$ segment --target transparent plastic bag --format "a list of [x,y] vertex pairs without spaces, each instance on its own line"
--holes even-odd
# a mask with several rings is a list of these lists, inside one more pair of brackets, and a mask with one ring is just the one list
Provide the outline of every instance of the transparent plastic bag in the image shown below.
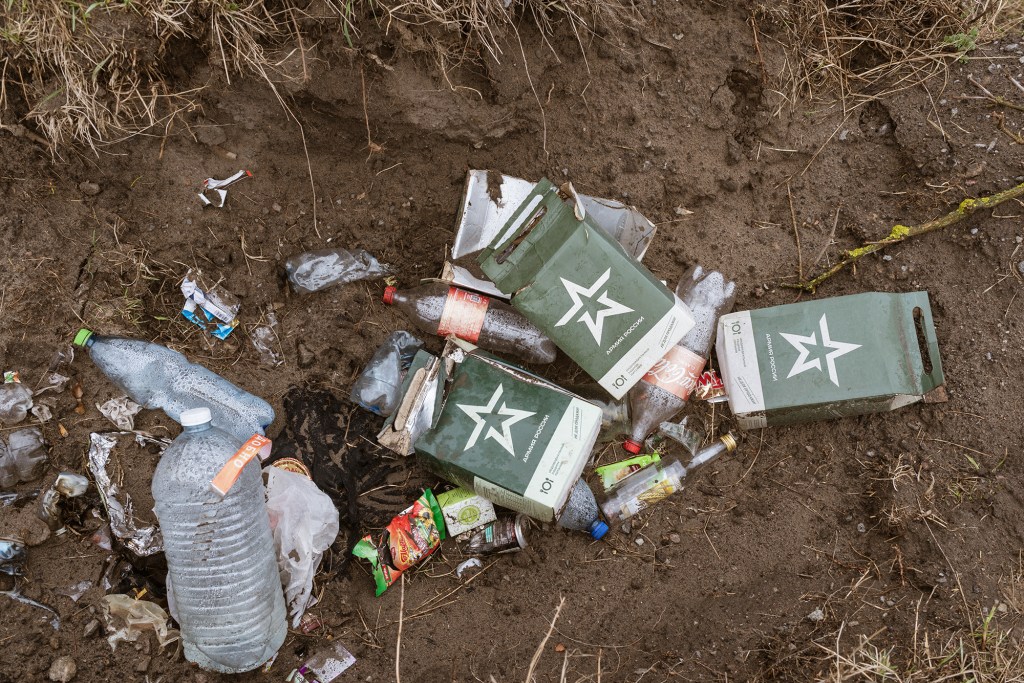
[[423,342],[406,331],[396,331],[387,337],[376,351],[360,376],[354,383],[351,390],[351,400],[364,408],[384,417],[390,416],[398,406],[401,397],[400,392],[403,379],[417,351],[423,346]]

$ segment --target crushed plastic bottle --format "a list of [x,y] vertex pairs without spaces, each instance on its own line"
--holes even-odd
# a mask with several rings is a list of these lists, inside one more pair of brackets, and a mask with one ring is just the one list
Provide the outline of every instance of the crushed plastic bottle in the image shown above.
[[698,265],[687,270],[675,292],[690,309],[695,321],[694,327],[659,361],[647,373],[629,392],[632,426],[630,436],[622,445],[629,453],[639,454],[645,439],[663,422],[669,420],[684,407],[706,364],[714,339],[718,318],[733,307],[735,300],[735,284],[716,271],[707,271]]
[[598,443],[615,442],[629,435],[631,428],[629,405],[627,398],[615,399],[602,387],[596,383],[588,383],[567,388],[574,394],[601,408],[602,412],[602,422],[598,439]]
[[30,482],[42,476],[46,469],[48,460],[42,433],[38,428],[32,427],[10,432],[6,446],[0,439],[0,487],[9,488],[20,482]]
[[351,390],[351,400],[364,408],[384,417],[390,416],[398,406],[401,397],[400,392],[404,376],[418,350],[422,348],[423,342],[406,331],[396,331],[387,337],[375,353],[360,376],[354,383]]
[[594,495],[588,485],[581,478],[571,490],[567,501],[557,521],[558,525],[564,528],[589,533],[594,539],[599,540],[607,533],[609,527],[600,517],[600,510]]
[[75,337],[75,345],[86,349],[97,367],[135,402],[146,408],[160,408],[172,419],[180,423],[180,416],[185,410],[204,406],[210,409],[215,427],[227,431],[242,443],[254,434],[260,434],[274,420],[274,411],[266,401],[246,392],[201,365],[190,363],[182,354],[157,344],[140,340],[96,335],[87,329],[81,329]]
[[28,387],[13,379],[16,373],[5,373],[6,377],[13,378],[0,384],[0,423],[7,425],[14,425],[24,420],[33,404],[33,393]]
[[450,334],[490,351],[512,355],[528,363],[542,364],[552,362],[556,356],[556,345],[536,327],[509,305],[480,294],[459,289],[440,282],[431,282],[403,292],[390,286],[385,289],[383,300],[385,304],[397,306],[422,331],[444,337]]
[[157,466],[152,483],[154,507],[161,528],[176,611],[186,658],[207,670],[228,673],[247,672],[267,662],[282,645],[287,633],[285,605],[258,459],[249,461],[223,498],[212,490],[211,481],[243,444],[239,439],[211,425],[211,414],[207,407],[183,411],[180,416],[184,431],[168,447]]
[[340,248],[307,252],[288,258],[285,264],[286,274],[294,289],[301,293],[312,293],[328,287],[360,280],[381,277],[389,273],[389,267],[381,264],[374,256],[361,249],[351,251]]

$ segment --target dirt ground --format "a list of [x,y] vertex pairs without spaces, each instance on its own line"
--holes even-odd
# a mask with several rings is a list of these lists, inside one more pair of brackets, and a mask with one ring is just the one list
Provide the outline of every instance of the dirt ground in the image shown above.
[[[341,398],[378,343],[407,322],[380,302],[381,282],[362,282],[302,297],[288,290],[281,266],[292,253],[333,246],[365,248],[394,267],[403,286],[440,271],[467,169],[492,169],[527,178],[571,179],[580,192],[632,202],[660,227],[645,263],[671,283],[693,262],[724,271],[739,282],[738,310],[788,303],[801,298],[782,284],[834,262],[841,250],[952,210],[963,197],[984,195],[1024,181],[1023,148],[996,125],[1001,111],[1008,131],[1021,131],[1021,109],[989,106],[979,85],[1023,107],[1024,43],[985,44],[942,78],[845,112],[840,105],[802,102],[791,108],[764,78],[782,65],[779,45],[762,39],[759,58],[744,4],[673,0],[650,6],[642,32],[601,29],[581,46],[563,24],[547,44],[528,23],[505,45],[501,59],[441,72],[423,46],[402,30],[363,32],[357,55],[336,35],[322,38],[308,85],[287,94],[304,131],[317,195],[314,203],[300,131],[263,83],[226,77],[195,52],[182,50],[178,86],[208,85],[194,110],[181,112],[168,127],[90,152],[63,150],[59,159],[32,141],[0,133],[0,245],[0,361],[34,387],[57,350],[81,327],[163,342],[271,402],[279,414],[270,436],[285,427],[284,397],[291,386],[325,390]],[[536,530],[527,552],[490,559],[471,582],[453,575],[461,558],[453,543],[379,599],[361,564],[339,562],[348,538],[342,531],[315,609],[325,627],[309,635],[291,633],[272,669],[236,679],[282,681],[316,646],[339,641],[359,660],[339,681],[393,681],[401,612],[400,675],[404,681],[522,681],[560,601],[566,600],[535,671],[537,681],[810,681],[823,676],[864,637],[906,662],[923,640],[1015,628],[1024,609],[1021,432],[1023,206],[1013,202],[937,233],[914,239],[825,283],[815,298],[869,291],[930,292],[950,401],[886,414],[759,431],[676,495],[601,542],[558,529]],[[46,612],[0,597],[0,681],[43,681],[57,656],[74,657],[78,680],[214,681],[170,647],[124,643],[112,652],[100,629],[85,636],[104,591],[94,586],[76,603],[61,591],[102,574],[108,553],[71,530],[31,549],[23,593],[58,610],[62,627],[52,630]],[[80,353],[71,367],[84,392],[81,416],[69,391],[61,393],[43,430],[51,448],[48,481],[60,470],[84,472],[90,432],[111,429],[94,406],[119,393]],[[241,328],[226,342],[213,342],[180,317],[179,280],[192,265],[219,279],[242,299]],[[118,462],[141,519],[151,519],[147,485],[158,457],[140,448]],[[201,207],[194,191],[206,176],[222,177],[249,168],[254,177],[234,187],[223,210]],[[273,309],[285,364],[264,366],[246,334]],[[409,462],[388,459],[389,482],[439,484]],[[369,496],[363,533],[412,501],[394,499],[385,510]],[[158,412],[144,411],[137,427],[171,437],[179,428]],[[697,403],[688,410],[721,427],[729,412]],[[557,381],[574,375],[569,360],[538,370]],[[599,459],[618,459],[610,446]]]

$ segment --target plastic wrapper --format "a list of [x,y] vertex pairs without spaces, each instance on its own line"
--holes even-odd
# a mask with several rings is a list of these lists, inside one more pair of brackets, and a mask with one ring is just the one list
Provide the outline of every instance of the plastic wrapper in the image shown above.
[[95,404],[100,413],[121,430],[126,431],[132,431],[134,428],[134,416],[140,412],[142,407],[130,399],[125,396],[110,399],[102,404]]
[[301,667],[292,671],[285,683],[331,683],[342,673],[355,664],[356,658],[345,648],[339,643],[335,642],[323,646],[314,652]]
[[400,577],[403,572],[427,558],[437,549],[446,536],[442,512],[431,490],[427,488],[421,497],[389,523],[379,540],[375,543],[369,534],[358,542],[352,552],[370,563],[376,586],[376,595],[379,596]]
[[229,336],[238,324],[237,317],[241,304],[238,298],[218,284],[209,286],[204,282],[201,272],[189,270],[185,276],[181,285],[181,290],[185,300],[181,314],[200,328],[217,338],[224,339]]
[[179,639],[180,635],[176,629],[169,628],[167,612],[153,602],[134,599],[127,595],[119,594],[111,594],[103,597],[101,602],[106,629],[109,634],[107,639],[112,648],[116,650],[117,643],[123,641],[134,642],[143,634],[148,631],[154,632],[161,647]]
[[55,482],[40,497],[39,507],[37,513],[40,518],[46,522],[51,531],[55,531],[63,526],[63,516],[59,505],[63,499],[77,497],[83,495],[88,488],[89,480],[84,476],[69,472],[61,472]]
[[[133,514],[133,504],[128,494],[123,494],[124,503],[121,502],[122,494],[117,484],[112,480],[108,467],[111,453],[117,444],[118,437],[128,433],[90,433],[90,448],[88,454],[88,466],[98,489],[107,512],[112,533],[126,545],[131,551],[140,556],[148,556],[162,551],[163,547],[161,535],[156,526],[138,527]],[[164,445],[161,441],[146,439],[149,441]],[[146,438],[136,434],[136,438]]]
[[286,601],[292,620],[292,626],[298,628],[303,614],[309,603],[313,586],[313,579],[323,554],[335,540],[339,531],[339,514],[331,499],[308,478],[300,474],[272,466],[265,469],[267,476],[267,504]]
[[22,574],[24,566],[27,556],[25,544],[18,540],[7,538],[0,538],[0,574],[6,574],[12,576],[18,576]]
[[398,406],[401,396],[401,388],[405,374],[408,370],[417,351],[422,348],[423,342],[408,332],[404,331],[396,331],[387,337],[374,354],[361,375],[354,383],[351,390],[352,401],[378,415],[385,417],[390,416]]
[[45,472],[48,462],[45,444],[41,431],[37,428],[31,427],[17,430],[9,433],[7,446],[0,439],[0,487],[7,488],[14,486],[17,482],[28,482],[37,479]]
[[239,181],[252,176],[251,172],[243,169],[224,179],[207,178],[202,184],[202,188],[198,195],[201,201],[204,206],[213,206],[217,208],[221,208],[225,205],[227,194],[227,187]]
[[251,340],[260,357],[262,364],[276,368],[284,362],[279,352],[280,342],[276,332],[277,318],[272,308],[268,307],[266,318],[267,323],[253,329],[250,335]]
[[388,266],[380,264],[376,258],[364,250],[329,249],[307,252],[291,257],[284,263],[288,279],[297,293],[312,293],[328,287],[365,279],[370,279],[385,276],[390,270]]
[[641,455],[595,468],[595,472],[601,479],[602,485],[605,491],[609,490],[619,482],[648,465],[660,461],[660,456],[657,452],[645,455]]

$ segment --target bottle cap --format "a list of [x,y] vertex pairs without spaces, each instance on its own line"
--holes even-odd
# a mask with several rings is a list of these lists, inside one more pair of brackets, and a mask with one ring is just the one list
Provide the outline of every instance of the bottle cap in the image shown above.
[[737,448],[738,444],[736,437],[730,432],[723,435],[720,439],[726,447],[727,451],[731,453],[733,451]]
[[393,301],[394,294],[398,288],[394,286],[387,286],[384,291],[383,298],[383,302],[386,304],[391,305]]
[[632,454],[639,454],[642,449],[642,445],[628,438],[623,444],[623,448],[628,452]]
[[93,331],[83,328],[77,332],[77,333],[74,339],[73,344],[79,347],[84,347],[88,341],[93,335]]
[[590,533],[595,540],[599,540],[605,536],[609,529],[609,526],[604,521],[596,520],[591,524]]
[[180,416],[180,423],[183,427],[196,426],[208,423],[212,421],[212,417],[209,408],[202,407],[183,411]]

